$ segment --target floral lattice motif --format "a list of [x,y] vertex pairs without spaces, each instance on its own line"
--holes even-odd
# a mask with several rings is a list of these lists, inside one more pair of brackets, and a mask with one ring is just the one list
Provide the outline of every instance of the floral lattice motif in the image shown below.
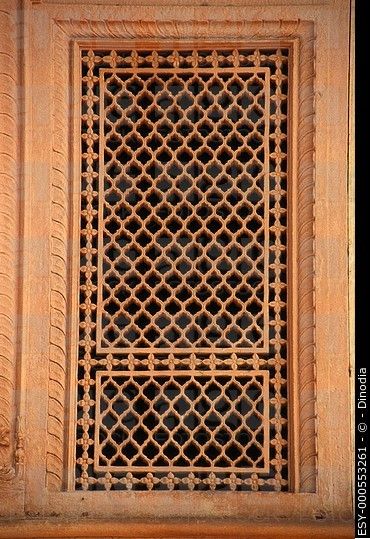
[[162,50],[90,51],[82,52],[82,129],[81,296],[78,421],[77,432],[77,487],[87,489],[184,489],[279,490],[287,487],[286,380],[286,256],[287,104],[288,50]]

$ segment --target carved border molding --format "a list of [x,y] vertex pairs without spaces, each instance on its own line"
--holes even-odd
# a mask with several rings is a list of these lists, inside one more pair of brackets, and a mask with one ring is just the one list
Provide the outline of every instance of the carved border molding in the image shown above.
[[314,221],[315,186],[315,168],[314,164],[315,146],[314,141],[315,125],[314,102],[315,67],[315,41],[314,28],[312,25],[310,33],[300,40],[299,62],[298,119],[298,130],[297,205],[298,246],[297,252],[298,260],[298,288],[297,295],[298,307],[297,311],[298,321],[298,380],[299,402],[299,446],[300,492],[316,492],[317,458],[316,393],[315,327],[315,303],[314,299],[315,251],[314,240],[315,236]]
[[48,487],[52,490],[60,489],[63,479],[63,458],[64,446],[66,383],[67,353],[67,297],[69,292],[67,283],[68,245],[69,183],[69,164],[68,145],[69,119],[68,105],[69,99],[67,82],[70,76],[69,64],[68,41],[64,39],[55,39],[53,62],[54,95],[52,104],[53,118],[52,142],[53,148],[51,182],[51,232],[50,319],[50,351],[49,374],[48,415],[48,439],[46,461]]
[[[73,19],[55,19],[55,23],[69,39],[111,39],[141,39],[150,38],[167,40],[172,39],[184,40],[189,39],[203,40],[212,39],[224,40],[228,39],[233,40],[239,39],[248,40],[265,38],[270,39],[292,39],[302,37],[304,42],[313,32],[313,26],[309,21],[291,20],[268,21],[263,19],[255,21],[216,21],[212,20],[180,21],[173,20],[165,21],[135,21],[113,20],[103,18],[99,20],[85,19],[81,20]],[[100,10],[94,10],[92,16]]]
[[145,39],[168,40],[278,40],[298,44],[298,96],[297,179],[296,212],[298,217],[297,228],[298,232],[297,261],[298,296],[297,303],[298,375],[297,400],[300,410],[294,415],[297,420],[299,485],[299,492],[315,492],[317,467],[315,391],[316,382],[314,336],[314,119],[314,26],[312,22],[299,20],[259,21],[137,21],[109,20],[105,18],[101,9],[91,6],[89,16],[97,20],[54,18],[53,37],[54,92],[53,143],[53,167],[51,179],[52,202],[51,289],[49,386],[50,390],[48,412],[47,485],[49,490],[61,490],[63,483],[64,433],[68,350],[67,336],[68,260],[70,256],[68,245],[68,223],[71,219],[70,213],[71,203],[69,194],[71,178],[70,157],[68,153],[68,146],[72,133],[68,104],[71,84],[70,66],[73,42],[83,39],[98,40],[118,40]]
[[16,7],[11,0],[2,1],[0,8],[0,167],[0,483],[14,479],[16,475],[16,401],[15,397],[16,383],[17,305],[18,301],[17,282],[19,222],[18,203],[19,186],[18,149],[18,69],[17,26]]

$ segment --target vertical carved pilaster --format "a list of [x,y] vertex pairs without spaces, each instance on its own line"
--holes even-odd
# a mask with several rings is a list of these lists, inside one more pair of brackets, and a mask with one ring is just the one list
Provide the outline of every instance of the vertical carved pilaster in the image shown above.
[[17,28],[16,24],[17,4],[12,0],[2,0],[0,7],[0,165],[0,481],[14,478],[15,472],[13,465],[14,451],[16,362],[17,267],[18,261],[17,245],[18,241],[18,172],[17,109],[17,90],[19,82],[17,68]]
[[66,369],[66,328],[67,306],[67,273],[68,199],[68,165],[70,156],[68,154],[68,87],[66,83],[70,75],[69,70],[68,42],[65,35],[56,29],[53,41],[54,48],[53,69],[54,90],[53,103],[53,150],[51,180],[51,260],[50,333],[49,389],[48,398],[48,418],[47,469],[47,483],[50,490],[60,490],[63,479],[64,422],[65,405]]
[[297,205],[298,227],[298,288],[297,292],[298,304],[298,351],[299,407],[299,417],[300,427],[299,434],[300,456],[300,492],[316,492],[317,458],[316,419],[316,372],[315,349],[314,282],[314,136],[315,127],[314,120],[315,43],[314,26],[310,25],[303,39],[300,40],[299,100],[298,147],[298,196]]

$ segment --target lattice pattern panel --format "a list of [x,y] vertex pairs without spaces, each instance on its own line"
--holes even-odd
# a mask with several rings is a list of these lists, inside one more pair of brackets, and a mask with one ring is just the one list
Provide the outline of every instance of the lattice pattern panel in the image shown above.
[[82,146],[80,336],[76,488],[99,489],[281,490],[287,488],[286,318],[286,305],[287,121],[289,50],[228,48],[220,50],[82,50]]
[[266,68],[240,68],[237,73],[225,69],[216,74],[208,69],[195,73],[142,72],[133,74],[121,69],[103,71],[104,105],[100,128],[105,135],[105,148],[100,163],[100,206],[99,243],[98,346],[112,352],[127,352],[131,348],[192,349],[223,347],[262,349],[267,331],[267,281],[268,231],[264,226],[268,206],[266,181],[268,128],[268,88]]
[[200,372],[178,371],[163,371],[158,376],[149,371],[142,371],[135,374],[128,372],[113,373],[97,372],[97,428],[95,434],[95,443],[98,449],[95,455],[95,469],[108,471],[113,467],[117,470],[129,472],[132,467],[141,471],[158,467],[172,471],[186,471],[191,465],[202,471],[215,470],[222,471],[226,467],[231,471],[267,471],[266,455],[268,451],[268,402],[267,371],[245,371],[238,378],[230,371],[218,372],[217,376]]

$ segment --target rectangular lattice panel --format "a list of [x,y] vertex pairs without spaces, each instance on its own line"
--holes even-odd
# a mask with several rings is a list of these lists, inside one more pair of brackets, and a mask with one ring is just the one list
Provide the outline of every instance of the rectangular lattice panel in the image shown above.
[[157,375],[150,371],[142,371],[134,374],[129,372],[103,372],[97,372],[97,407],[95,439],[97,450],[95,454],[95,466],[97,470],[110,472],[117,470],[129,472],[133,468],[142,471],[156,467],[173,472],[186,472],[189,466],[194,466],[200,471],[206,471],[210,468],[222,472],[226,466],[231,471],[268,471],[266,459],[269,441],[268,422],[268,383],[266,371],[245,371],[236,376],[230,371],[219,371],[217,375],[185,371],[164,371]]
[[105,94],[100,118],[100,131],[104,148],[99,164],[100,173],[97,344],[103,351],[126,352],[133,348],[204,350],[222,347],[263,350],[267,331],[267,280],[268,230],[264,226],[268,210],[266,172],[268,168],[268,134],[269,84],[267,68],[239,68],[238,72],[223,67],[216,73],[211,69],[171,73],[140,68],[133,73],[123,69],[101,70],[101,87]]
[[287,122],[289,50],[236,47],[218,49],[82,51],[82,158],[79,398],[78,402],[76,486],[85,489],[186,489],[277,490],[287,488],[286,320],[287,178]]

